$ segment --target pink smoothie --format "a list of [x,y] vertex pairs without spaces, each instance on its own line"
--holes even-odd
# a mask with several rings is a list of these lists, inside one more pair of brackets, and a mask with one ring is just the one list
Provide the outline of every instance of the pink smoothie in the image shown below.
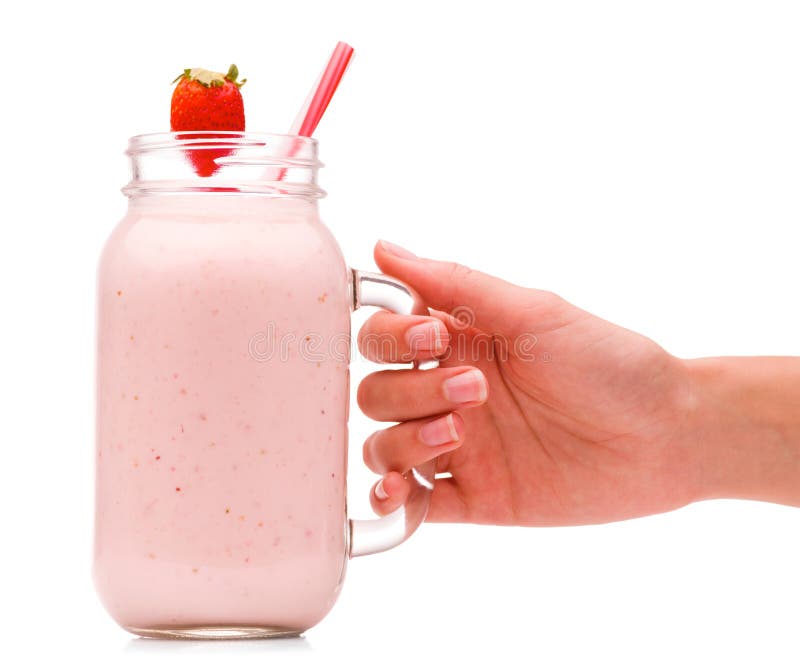
[[343,581],[346,559],[345,473],[350,310],[346,265],[329,231],[318,221],[316,204],[305,199],[193,194],[137,197],[105,247],[99,271],[97,473],[95,581],[103,602],[116,621],[133,631],[238,627],[301,631],[317,623],[331,609]]

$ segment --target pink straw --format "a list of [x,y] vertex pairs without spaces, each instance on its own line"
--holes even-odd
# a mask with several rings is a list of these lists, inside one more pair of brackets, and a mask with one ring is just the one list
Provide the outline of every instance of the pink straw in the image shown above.
[[[289,134],[293,136],[310,137],[313,133],[327,108],[348,66],[354,50],[351,46],[343,42],[338,42],[324,70],[316,82],[290,129]],[[282,167],[276,175],[274,169],[268,169],[264,176],[266,180],[282,181],[287,175],[287,167]],[[286,157],[294,158],[302,146],[302,142],[295,138],[288,149]]]
[[289,134],[307,137],[311,137],[326,110],[348,66],[353,53],[353,48],[344,42],[338,42],[324,70],[297,116],[290,130]]

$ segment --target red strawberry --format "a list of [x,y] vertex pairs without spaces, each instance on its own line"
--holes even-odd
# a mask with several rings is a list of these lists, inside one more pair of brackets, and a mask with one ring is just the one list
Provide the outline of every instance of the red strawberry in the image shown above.
[[[246,80],[238,81],[238,68],[232,64],[226,74],[219,73],[197,68],[184,70],[175,80],[178,84],[173,93],[171,104],[171,128],[173,132],[200,131],[216,130],[242,132],[245,128],[244,107],[240,89]],[[231,150],[199,147],[188,151],[188,157],[198,175],[205,177],[213,175],[219,167],[214,160],[230,154]],[[214,135],[194,135],[189,134],[182,138],[200,138]]]

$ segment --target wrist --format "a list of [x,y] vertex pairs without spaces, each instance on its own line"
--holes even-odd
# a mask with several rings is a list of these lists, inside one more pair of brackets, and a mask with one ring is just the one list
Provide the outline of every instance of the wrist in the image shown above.
[[697,499],[728,498],[750,499],[800,505],[800,368],[800,359],[758,358],[710,358],[686,361],[693,397],[689,431],[694,470],[697,481]]

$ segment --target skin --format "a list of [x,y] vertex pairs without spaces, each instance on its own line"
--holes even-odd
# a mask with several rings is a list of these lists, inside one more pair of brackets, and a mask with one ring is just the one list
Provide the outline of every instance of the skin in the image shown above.
[[[731,358],[684,360],[671,355],[648,338],[598,318],[545,291],[520,287],[453,263],[421,259],[389,242],[376,245],[375,260],[382,271],[411,284],[431,307],[432,318],[378,312],[366,322],[358,337],[363,354],[378,362],[405,362],[438,356],[441,360],[438,370],[382,370],[363,379],[357,396],[362,410],[373,419],[400,423],[372,434],[364,444],[364,462],[383,479],[371,491],[372,506],[379,515],[391,512],[404,502],[410,487],[402,474],[415,465],[435,458],[437,471],[452,477],[436,479],[427,521],[513,525],[570,525],[608,522],[672,510],[695,501],[712,498],[748,498],[800,506],[800,358]],[[463,404],[449,399],[443,382],[474,368],[479,369],[477,398]],[[453,415],[445,431],[457,440],[433,447],[423,442],[422,427],[448,413]],[[408,330],[422,323],[437,327],[434,336],[408,335]],[[376,338],[394,340],[393,346],[371,344]]]

